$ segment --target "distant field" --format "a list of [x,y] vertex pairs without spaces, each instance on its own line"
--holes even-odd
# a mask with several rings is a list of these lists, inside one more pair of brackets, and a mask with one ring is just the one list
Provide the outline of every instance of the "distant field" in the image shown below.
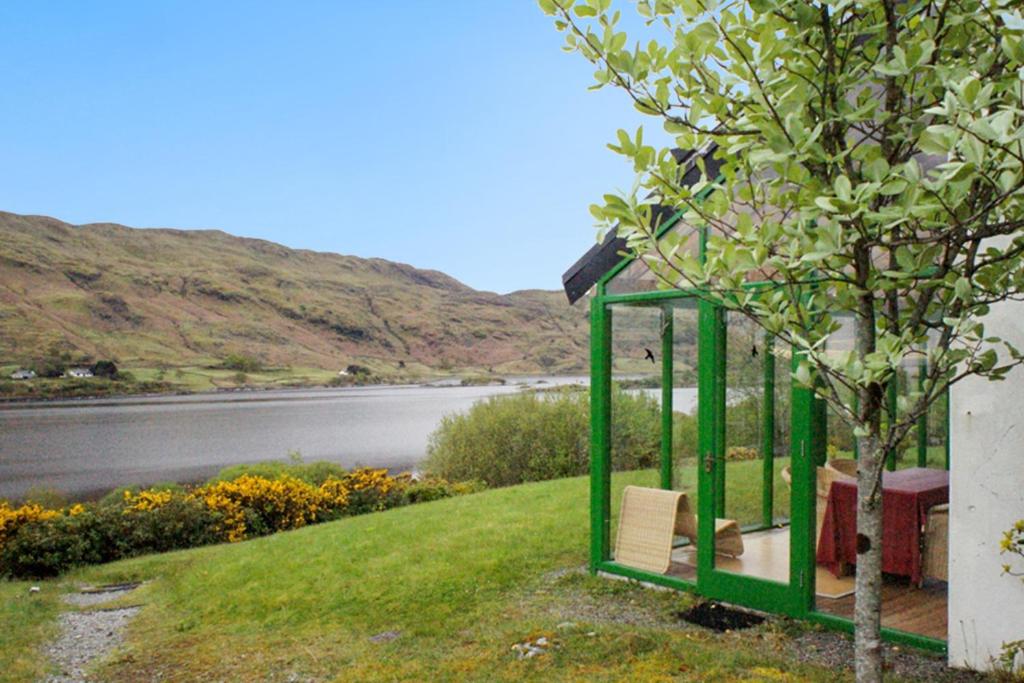
[[467,377],[478,383],[504,379],[500,376],[475,369],[459,372],[440,372],[418,364],[411,364],[402,370],[383,375],[372,374],[366,377],[340,376],[337,371],[311,367],[293,367],[267,368],[246,372],[206,365],[187,365],[178,367],[130,366],[121,369],[131,376],[131,381],[112,381],[101,378],[71,378],[19,380],[7,379],[19,366],[0,366],[0,399],[62,398],[150,393],[191,393],[242,388],[273,388],[329,386],[346,386],[352,384],[380,383],[391,384],[417,383],[455,377]]

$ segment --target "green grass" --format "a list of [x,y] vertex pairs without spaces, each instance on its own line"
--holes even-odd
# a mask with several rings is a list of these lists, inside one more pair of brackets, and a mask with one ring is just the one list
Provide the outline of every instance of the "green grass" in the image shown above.
[[[505,680],[509,681],[632,680],[732,681],[737,680],[845,680],[846,674],[792,661],[787,655],[787,638],[778,626],[761,627],[753,632],[719,635],[679,625],[671,613],[691,603],[688,595],[648,590],[579,573],[587,555],[588,485],[586,477],[522,485],[342,520],[243,543],[152,556],[76,571],[59,582],[43,583],[42,601],[25,600],[26,583],[0,584],[0,611],[5,623],[25,626],[0,630],[0,661],[15,663],[0,670],[0,681],[33,680],[46,664],[29,653],[52,633],[56,594],[73,584],[147,580],[129,600],[146,605],[129,628],[127,643],[99,668],[100,679],[118,681],[152,680],[159,672],[167,680],[286,680],[292,675],[319,680]],[[513,644],[543,634],[559,645],[544,657],[520,662],[510,649]],[[612,478],[616,508],[624,484],[652,482],[652,472],[629,472]],[[729,465],[737,481],[760,466],[757,461]],[[371,643],[370,635],[396,630],[400,635],[391,642]]]
[[128,368],[138,380],[155,380],[162,379],[175,385],[181,390],[194,392],[209,391],[221,388],[232,388],[240,386],[268,387],[281,386],[302,386],[325,385],[337,375],[336,371],[302,367],[268,368],[253,372],[244,373],[246,380],[242,385],[237,380],[238,371],[214,367],[190,365],[163,369],[152,367],[136,367]]
[[[937,469],[945,469],[946,453],[944,445],[933,445],[927,447],[926,456],[926,467]],[[918,467],[917,458],[917,449],[915,445],[904,449],[902,457],[897,460],[897,469],[905,469]],[[853,450],[839,450],[836,457],[843,458],[854,458]]]
[[52,582],[44,584],[44,590],[33,595],[28,590],[36,583],[19,582],[0,582],[0,632],[0,681],[31,681],[39,679],[45,672],[45,662],[38,652],[38,645],[57,634],[56,618],[59,610],[59,588]]

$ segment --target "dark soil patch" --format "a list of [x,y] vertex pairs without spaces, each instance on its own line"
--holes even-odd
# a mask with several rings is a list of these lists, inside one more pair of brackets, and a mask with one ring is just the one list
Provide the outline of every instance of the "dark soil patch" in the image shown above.
[[677,612],[677,616],[684,621],[711,629],[718,632],[732,631],[749,628],[759,625],[765,621],[764,617],[744,611],[734,609],[712,601],[706,601],[698,604],[686,611]]

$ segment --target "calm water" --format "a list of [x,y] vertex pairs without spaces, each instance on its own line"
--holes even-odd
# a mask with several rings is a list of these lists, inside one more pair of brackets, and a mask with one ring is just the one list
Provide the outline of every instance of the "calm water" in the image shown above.
[[[520,385],[488,387],[422,386],[273,391],[208,395],[69,401],[0,407],[0,498],[15,498],[38,486],[78,496],[91,495],[121,485],[171,480],[186,481],[207,477],[226,465],[287,458],[289,451],[299,450],[305,460],[328,459],[350,468],[356,464],[409,469],[424,457],[429,436],[444,415],[465,410],[481,398],[520,391]],[[548,383],[568,383],[581,378],[547,378]],[[539,378],[519,378],[515,381],[534,384]]]

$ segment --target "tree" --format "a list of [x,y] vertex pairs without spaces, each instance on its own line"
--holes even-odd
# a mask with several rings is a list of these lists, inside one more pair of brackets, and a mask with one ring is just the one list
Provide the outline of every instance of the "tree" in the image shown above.
[[[630,42],[608,0],[538,0],[566,37],[566,46],[597,66],[595,86],[620,88],[639,111],[657,119],[679,149],[714,151],[721,168],[695,184],[685,186],[670,147],[645,143],[642,127],[633,134],[620,130],[611,149],[632,161],[638,180],[632,192],[610,194],[591,209],[603,232],[614,227],[666,286],[697,287],[716,302],[751,318],[802,358],[793,379],[813,389],[854,431],[859,446],[855,654],[858,681],[880,681],[881,475],[885,456],[950,385],[971,374],[999,380],[1022,359],[1013,345],[985,333],[984,316],[993,304],[1020,297],[1024,271],[1024,116],[1022,112],[1023,21],[1017,0],[824,0],[638,0],[635,7],[645,24],[643,41]],[[924,382],[892,407],[885,399],[887,384],[910,362],[927,363]],[[653,205],[666,205],[682,215],[680,224],[659,240]],[[853,348],[832,350],[827,345],[844,320],[853,322]],[[686,246],[692,231],[704,227],[710,235],[703,261]]]
[[[119,372],[115,362],[111,360],[99,360],[92,365],[90,369],[93,375],[97,377],[105,377],[111,379],[117,379]],[[164,371],[161,368],[161,373]]]

